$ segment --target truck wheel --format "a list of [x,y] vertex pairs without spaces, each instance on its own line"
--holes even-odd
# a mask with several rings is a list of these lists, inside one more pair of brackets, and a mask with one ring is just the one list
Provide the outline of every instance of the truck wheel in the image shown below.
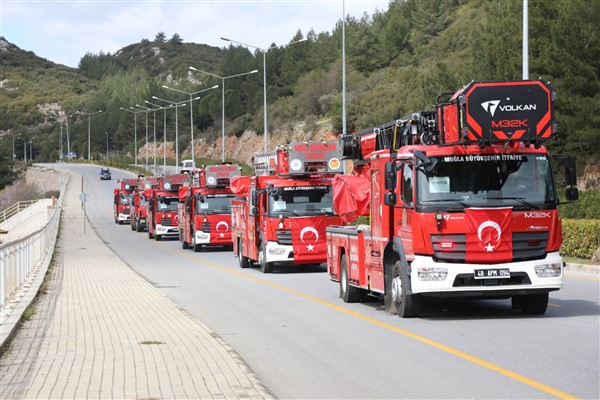
[[136,232],[141,232],[143,231],[143,227],[140,225],[142,224],[136,223]]
[[123,224],[123,221],[118,221],[118,224],[121,225]]
[[148,228],[148,239],[153,239],[154,237],[154,236]]
[[201,252],[202,250],[202,244],[200,244],[196,243],[195,234],[195,230],[193,233],[191,246],[194,252]]
[[154,237],[156,241],[161,241],[162,237],[161,235],[156,234],[155,237]]
[[237,245],[238,251],[238,259],[240,268],[248,268],[250,265],[249,261],[247,257],[243,256],[243,246],[242,241],[238,239],[238,247]]
[[401,318],[408,318],[418,316],[420,309],[420,297],[414,294],[409,296],[408,291],[408,278],[405,273],[400,261],[396,261],[393,268],[393,272],[388,279],[390,279],[389,285],[386,285],[386,294],[384,300],[386,304],[386,308],[391,312],[397,312]]
[[260,266],[260,270],[264,273],[272,273],[273,271],[273,263],[271,262],[267,262],[266,259],[266,249],[264,244],[261,244],[261,249],[259,255],[259,259],[258,261]]
[[182,250],[183,249],[189,249],[190,246],[189,245],[185,240],[185,239],[184,237],[181,241]]
[[535,314],[543,314],[547,311],[548,300],[549,296],[548,293],[540,293],[538,294],[523,295],[520,300],[520,304],[523,311],[526,314],[534,315]]
[[130,227],[132,231],[135,230],[136,230],[136,225],[135,220],[133,217],[131,220]]
[[361,289],[350,285],[349,278],[347,263],[346,259],[346,255],[344,254],[341,259],[340,264],[340,296],[344,302],[349,303],[357,302],[361,300]]

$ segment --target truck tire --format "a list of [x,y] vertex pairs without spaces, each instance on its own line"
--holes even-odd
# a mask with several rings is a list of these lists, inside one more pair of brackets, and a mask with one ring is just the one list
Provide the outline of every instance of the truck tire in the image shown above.
[[362,291],[361,289],[350,285],[349,278],[346,255],[345,254],[341,256],[340,265],[340,298],[342,298],[344,302],[349,303],[360,301],[362,297],[361,293]]
[[132,231],[136,230],[136,222],[135,218],[132,218],[130,223],[130,227]]
[[153,239],[154,237],[154,236],[151,232],[149,228],[148,231],[148,239]]
[[266,249],[265,244],[261,243],[259,256],[259,260],[260,270],[264,273],[272,273],[273,271],[273,263],[271,262],[267,262],[266,259]]
[[142,224],[136,223],[136,232],[141,232],[143,231],[143,227],[140,225]]
[[390,282],[386,282],[386,287],[384,299],[386,310],[390,312],[396,312],[402,318],[417,317],[420,311],[420,299],[419,295],[413,294],[412,295],[408,294],[408,277],[405,273],[400,260],[397,260],[393,267],[392,274],[386,275]]
[[239,238],[238,241],[238,245],[237,247],[238,251],[238,255],[239,267],[242,268],[248,268],[250,265],[249,259],[243,255],[243,246],[242,242]]
[[155,237],[154,237],[156,241],[161,241],[162,237],[161,235],[156,234]]
[[527,295],[519,296],[519,303],[521,307],[523,312],[530,315],[540,314],[544,314],[547,309],[549,296],[547,292],[546,293],[532,294]]
[[185,241],[185,238],[183,238],[182,237],[181,242],[182,249],[188,249],[190,248],[189,244]]
[[194,252],[201,252],[202,250],[202,244],[200,244],[196,243],[196,238],[195,240],[196,235],[194,230],[192,233],[192,241],[191,246]]

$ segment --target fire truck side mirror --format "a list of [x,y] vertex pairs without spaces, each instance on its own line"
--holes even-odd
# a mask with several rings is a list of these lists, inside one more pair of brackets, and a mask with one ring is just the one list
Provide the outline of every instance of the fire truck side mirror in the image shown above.
[[388,190],[393,191],[396,187],[396,180],[397,182],[396,173],[396,164],[392,161],[385,163],[385,189]]
[[578,188],[576,187],[570,187],[566,189],[566,197],[567,201],[574,201],[578,200]]
[[565,160],[565,177],[567,186],[575,186],[577,185],[576,162],[575,158],[571,156],[567,156]]
[[393,192],[388,192],[384,194],[384,204],[388,206],[393,206],[396,204],[397,200],[396,194]]

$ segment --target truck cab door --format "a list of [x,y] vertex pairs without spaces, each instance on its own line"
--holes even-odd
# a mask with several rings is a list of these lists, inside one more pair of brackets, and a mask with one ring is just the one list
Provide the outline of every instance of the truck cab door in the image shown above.
[[383,205],[383,195],[385,190],[384,183],[384,175],[381,169],[371,169],[371,196],[370,200],[371,206],[371,227],[370,238],[368,241],[365,234],[365,262],[370,268],[370,272],[369,276],[370,284],[373,289],[384,289],[384,284],[383,261],[384,249],[387,244],[389,236],[389,227],[387,227],[389,220],[389,207]]
[[412,260],[414,256],[412,224],[411,223],[414,207],[414,196],[415,190],[413,182],[415,182],[414,169],[411,163],[407,161],[399,165],[399,196],[400,200],[399,205],[402,210],[395,227],[399,227],[398,231],[404,247],[404,250],[408,260]]

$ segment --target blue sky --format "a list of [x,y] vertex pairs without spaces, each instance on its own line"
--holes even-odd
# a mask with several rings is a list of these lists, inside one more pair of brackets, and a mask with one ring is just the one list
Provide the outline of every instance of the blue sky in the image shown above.
[[[19,0],[0,0],[0,35],[22,49],[59,64],[75,67],[86,53],[113,53],[130,44],[137,43],[144,39],[152,40],[160,30],[169,38],[177,32],[185,42],[202,43],[220,47],[229,45],[219,38],[224,37],[259,47],[268,47],[271,43],[282,44],[289,42],[298,29],[305,35],[312,29],[318,32],[331,31],[342,17],[343,0],[179,0],[163,1],[141,0],[134,1],[120,0],[85,1]],[[387,11],[389,0],[345,0],[346,14],[360,19],[366,12],[370,17],[376,10]]]

